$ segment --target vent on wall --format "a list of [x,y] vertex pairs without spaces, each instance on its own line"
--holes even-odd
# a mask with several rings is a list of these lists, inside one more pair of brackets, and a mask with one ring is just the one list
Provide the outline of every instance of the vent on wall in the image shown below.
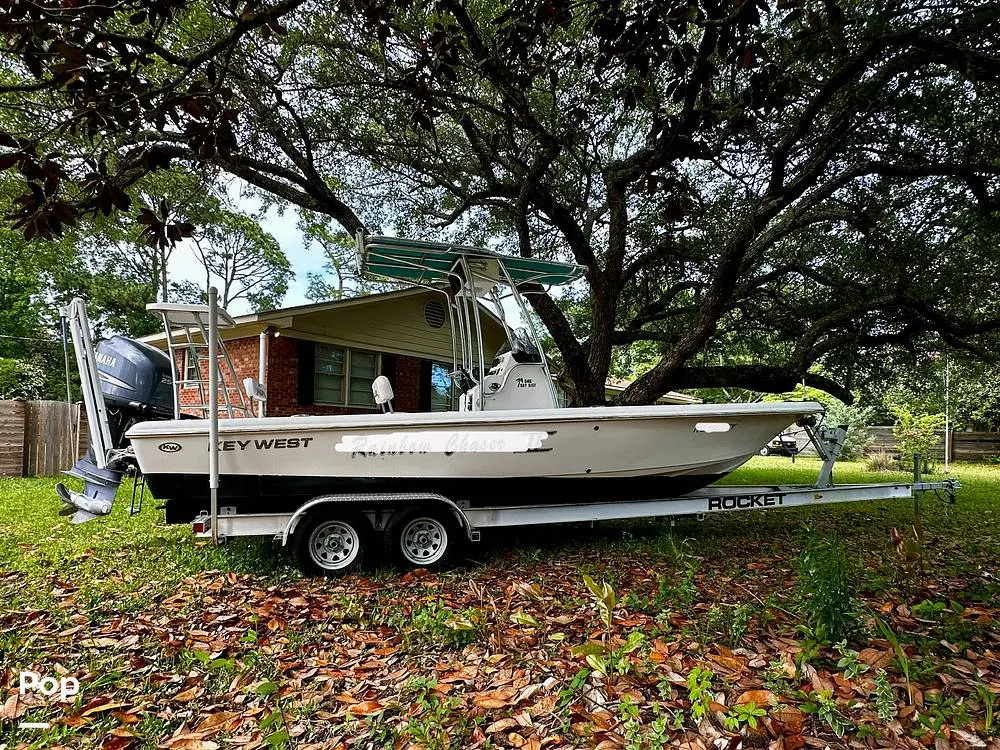
[[443,306],[438,300],[429,300],[425,303],[424,312],[425,323],[432,329],[439,329],[444,325],[445,315],[445,311]]

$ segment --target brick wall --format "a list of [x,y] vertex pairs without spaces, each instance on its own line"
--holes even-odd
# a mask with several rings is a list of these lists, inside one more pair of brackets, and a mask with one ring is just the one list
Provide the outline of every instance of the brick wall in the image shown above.
[[266,412],[269,416],[283,416],[300,413],[331,413],[329,412],[303,412],[298,407],[298,361],[299,341],[285,336],[279,336],[268,341],[268,360],[266,386],[268,397]]
[[[348,414],[373,413],[374,409],[314,404],[299,404],[298,395],[299,340],[285,336],[268,340],[268,364],[265,384],[268,395],[266,410],[267,416],[287,416],[297,414]],[[392,383],[395,394],[394,408],[398,411],[419,412],[421,403],[420,384],[421,359],[397,354],[395,375]],[[245,377],[258,377],[258,337],[249,337],[225,342],[238,377],[240,388]],[[180,390],[182,407],[198,403],[200,396],[197,387]],[[178,356],[178,371],[183,374],[183,355]],[[203,378],[207,378],[207,365],[203,365]]]
[[[242,382],[245,377],[258,377],[258,339],[254,337],[226,341],[225,344],[235,369],[238,381],[235,385],[242,390]],[[182,409],[186,405],[192,405],[201,403],[201,391],[196,387],[180,389],[180,398]],[[177,356],[178,371],[184,378],[184,355],[182,351]],[[201,368],[201,378],[207,380],[208,376],[207,362],[203,362]],[[230,397],[235,401],[239,400],[238,395],[234,394]],[[202,412],[191,412],[199,416],[203,416]],[[207,400],[207,387],[205,397]]]
[[395,411],[416,412],[421,411],[421,384],[420,380],[421,360],[413,357],[397,355],[395,376],[392,383],[395,395],[394,406]]

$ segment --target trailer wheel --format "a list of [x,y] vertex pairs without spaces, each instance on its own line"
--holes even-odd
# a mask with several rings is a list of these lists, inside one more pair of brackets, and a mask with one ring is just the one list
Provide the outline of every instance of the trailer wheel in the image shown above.
[[403,567],[436,570],[444,569],[449,565],[459,544],[458,530],[447,511],[431,508],[420,508],[401,512],[390,521],[385,534],[386,558]]
[[764,446],[766,447],[761,448],[759,452],[761,456],[766,456],[770,455],[771,452],[769,446]]
[[368,538],[365,519],[349,514],[338,514],[326,510],[309,514],[301,523],[294,536],[293,557],[300,570],[307,575],[339,576],[359,569],[362,563]]

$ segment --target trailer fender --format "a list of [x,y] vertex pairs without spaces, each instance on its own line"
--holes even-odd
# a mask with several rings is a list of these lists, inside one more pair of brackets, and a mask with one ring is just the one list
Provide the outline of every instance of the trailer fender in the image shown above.
[[442,495],[434,493],[381,493],[373,494],[329,495],[319,496],[310,500],[296,510],[287,523],[282,534],[282,546],[287,546],[289,540],[301,520],[312,510],[320,505],[333,504],[349,505],[356,511],[378,510],[379,506],[418,503],[438,503],[446,507],[454,516],[470,541],[478,541],[479,534],[472,526],[465,512],[454,502]]

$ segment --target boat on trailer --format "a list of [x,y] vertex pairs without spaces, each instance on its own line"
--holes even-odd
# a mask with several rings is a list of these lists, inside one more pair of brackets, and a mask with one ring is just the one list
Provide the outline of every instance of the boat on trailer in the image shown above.
[[[670,515],[801,504],[810,492],[784,488],[703,489],[738,468],[790,424],[804,425],[825,462],[811,502],[909,496],[914,485],[832,486],[832,468],[845,434],[842,429],[814,429],[823,407],[814,402],[559,408],[554,382],[522,292],[526,285],[563,285],[579,280],[585,269],[573,264],[502,256],[481,248],[358,235],[359,266],[367,275],[434,289],[445,297],[454,338],[452,376],[459,390],[457,411],[429,413],[395,413],[391,383],[382,375],[373,381],[373,398],[381,414],[253,418],[251,401],[267,398],[260,385],[247,378],[242,389],[216,329],[234,323],[225,312],[203,305],[152,304],[166,328],[168,353],[118,336],[93,349],[84,304],[76,300],[67,310],[91,426],[91,451],[68,473],[84,481],[82,493],[60,486],[57,490],[78,523],[109,513],[124,471],[137,467],[153,495],[164,502],[167,523],[192,523],[196,533],[217,536],[273,534],[292,546],[297,562],[307,572],[338,573],[357,568],[380,534],[385,554],[406,566],[437,567],[448,563],[459,539],[478,540],[480,529],[501,526]],[[482,318],[488,311],[503,323],[509,342],[489,358],[483,348]],[[205,363],[210,382],[183,381],[177,365],[181,349]],[[202,403],[182,407],[178,389],[197,385]],[[507,324],[511,306],[525,325]]]

